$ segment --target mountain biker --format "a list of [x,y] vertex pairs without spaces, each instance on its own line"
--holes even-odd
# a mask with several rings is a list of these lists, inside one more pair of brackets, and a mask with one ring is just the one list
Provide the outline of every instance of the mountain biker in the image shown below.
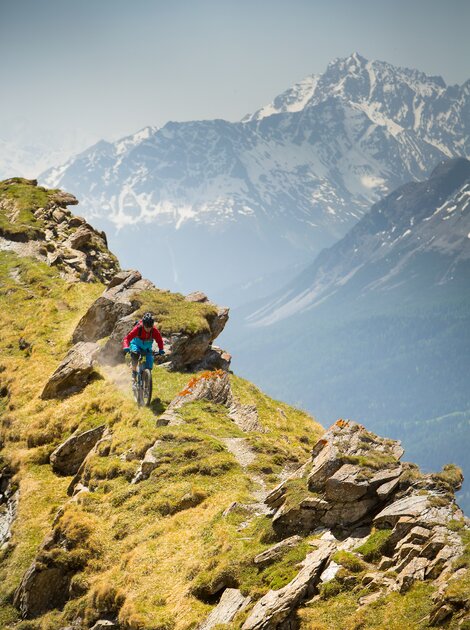
[[154,361],[152,350],[153,340],[157,343],[159,350],[158,355],[165,355],[163,340],[160,332],[154,325],[154,318],[152,314],[147,311],[142,318],[127,335],[123,340],[122,345],[125,354],[130,352],[132,367],[132,377],[134,381],[136,377],[139,355],[145,356],[146,361],[145,368],[152,369]]

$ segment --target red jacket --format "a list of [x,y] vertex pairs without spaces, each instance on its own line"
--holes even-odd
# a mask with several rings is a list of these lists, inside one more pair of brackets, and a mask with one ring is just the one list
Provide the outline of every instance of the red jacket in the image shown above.
[[163,350],[164,345],[162,337],[158,329],[154,326],[151,331],[147,332],[144,327],[141,320],[128,334],[124,339],[122,345],[123,349],[128,348],[132,339],[139,337],[143,341],[148,341],[152,339],[156,342],[160,350]]

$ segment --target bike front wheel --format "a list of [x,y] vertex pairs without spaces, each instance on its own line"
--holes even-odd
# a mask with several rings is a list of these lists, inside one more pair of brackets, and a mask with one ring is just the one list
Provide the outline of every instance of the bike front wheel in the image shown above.
[[150,369],[144,369],[142,373],[142,386],[141,390],[142,398],[141,405],[149,406],[151,401],[152,395],[152,373]]

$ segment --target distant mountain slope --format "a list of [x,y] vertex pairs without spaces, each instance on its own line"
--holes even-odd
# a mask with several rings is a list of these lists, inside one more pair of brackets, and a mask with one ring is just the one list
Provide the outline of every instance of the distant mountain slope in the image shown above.
[[[276,295],[232,314],[232,324],[224,339],[234,352],[236,369],[268,390],[281,392],[287,400],[310,410],[324,423],[347,414],[379,431],[389,430],[391,435],[399,436],[421,466],[435,466],[452,453],[469,476],[468,457],[454,451],[456,440],[463,443],[465,453],[470,443],[470,392],[468,385],[470,356],[470,161],[455,159],[438,166],[428,180],[403,186],[375,205],[342,240],[320,254],[312,265]],[[254,371],[260,356],[268,367],[263,373]],[[441,419],[462,417],[458,430],[450,423]],[[424,448],[420,430],[432,448]],[[442,418],[437,422],[428,422],[430,418]],[[470,508],[467,492],[465,507]]]
[[378,292],[383,300],[398,288],[401,293],[407,288],[411,291],[431,284],[438,287],[464,279],[469,269],[470,257],[470,162],[464,158],[442,162],[425,182],[406,184],[373,206],[368,214],[352,228],[348,234],[331,248],[324,250],[308,268],[285,290],[251,315],[249,320],[256,325],[264,325],[279,321],[294,314],[314,308],[331,298],[363,300],[368,293]]
[[[447,87],[442,79],[362,58],[354,53],[350,58],[334,60],[320,77],[309,77],[275,99],[272,104],[234,124],[221,120],[168,123],[162,129],[148,128],[115,143],[101,142],[64,164],[48,171],[41,178],[47,185],[64,187],[80,197],[84,215],[109,232],[111,243],[123,259],[132,258],[146,274],[159,274],[159,281],[188,290],[197,285],[197,275],[205,275],[207,289],[216,293],[227,285],[246,282],[254,276],[302,263],[343,236],[374,202],[405,182],[425,178],[441,159],[451,156],[469,156],[469,81],[462,86]],[[214,260],[229,253],[223,276],[213,273],[213,267],[199,256],[201,250],[212,251]],[[153,252],[157,239],[159,252]]]

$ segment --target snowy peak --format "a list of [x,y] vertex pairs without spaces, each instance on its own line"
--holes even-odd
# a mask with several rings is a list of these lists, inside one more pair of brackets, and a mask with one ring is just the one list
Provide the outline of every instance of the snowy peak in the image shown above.
[[258,110],[253,114],[249,114],[242,119],[242,122],[248,122],[254,120],[260,120],[271,115],[288,112],[296,112],[301,111],[312,97],[319,79],[319,75],[310,75],[301,81],[295,84],[290,88],[278,96],[268,105]]

